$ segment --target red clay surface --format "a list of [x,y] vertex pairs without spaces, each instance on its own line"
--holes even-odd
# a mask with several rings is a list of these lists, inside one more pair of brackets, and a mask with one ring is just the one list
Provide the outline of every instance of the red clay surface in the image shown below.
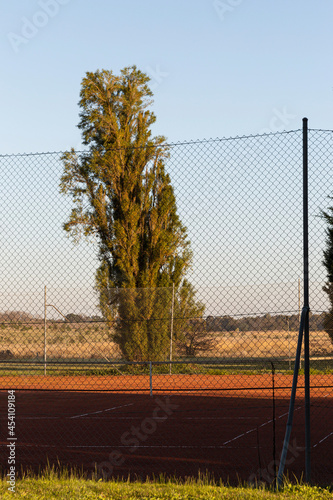
[[[21,375],[17,376],[0,376],[0,389],[59,390],[90,391],[108,391],[137,393],[150,392],[150,380],[148,375],[90,376],[66,376]],[[244,374],[228,375],[153,375],[152,380],[153,391],[176,393],[176,392],[191,391],[200,393],[219,392],[239,392],[249,396],[250,392],[261,397],[271,397],[272,387],[272,374],[266,374],[242,375]],[[333,387],[333,374],[311,375],[311,386],[318,392],[322,387],[325,396],[325,388]],[[291,389],[293,376],[276,373],[274,379],[275,389],[283,391],[288,398],[291,394],[284,389]],[[303,381],[299,376],[299,391],[302,391]]]
[[[274,447],[272,375],[224,375],[220,376],[186,375],[153,375],[153,397],[149,395],[149,376],[127,376],[91,377],[33,376],[0,377],[0,459],[3,472],[8,470],[9,443],[7,418],[8,390],[15,389],[16,405],[16,470],[42,467],[48,463],[82,467],[88,474],[96,468],[104,476],[142,477],[163,474],[183,477],[206,472],[235,484],[241,479],[247,481],[263,480],[270,483],[274,477]],[[322,484],[333,483],[333,375],[313,375],[311,379],[312,463],[312,478]],[[293,429],[286,470],[300,479],[304,466],[304,412],[303,389],[298,388]],[[279,460],[286,426],[292,377],[275,374],[275,420],[276,462]],[[298,384],[303,385],[301,377]]]

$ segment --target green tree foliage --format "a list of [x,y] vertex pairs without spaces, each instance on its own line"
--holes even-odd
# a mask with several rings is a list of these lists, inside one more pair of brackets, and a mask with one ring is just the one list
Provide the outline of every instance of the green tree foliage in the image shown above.
[[[104,317],[115,330],[114,338],[127,360],[165,359],[168,350],[170,329],[170,292],[167,301],[161,292],[152,292],[156,288],[171,289],[173,282],[178,296],[188,286],[184,278],[191,265],[192,254],[186,230],[178,216],[174,192],[169,175],[165,172],[165,162],[170,153],[163,136],[152,137],[150,128],[157,118],[149,109],[152,93],[148,85],[149,77],[133,66],[123,69],[118,77],[109,71],[88,72],[82,82],[79,105],[81,109],[79,127],[88,150],[79,156],[73,149],[63,155],[64,170],[60,186],[63,193],[72,196],[75,206],[64,228],[77,243],[82,235],[98,241],[100,265],[96,274],[96,289],[99,294],[100,308]],[[195,290],[191,287],[190,294],[195,310],[187,310],[191,317],[197,311],[194,299]],[[159,324],[157,316],[161,317]]]
[[205,305],[199,301],[195,301],[195,291],[192,285],[185,279],[182,287],[176,295],[174,303],[174,338],[178,353],[185,356],[194,357],[200,352],[210,350],[214,347],[214,339],[207,330],[206,325],[206,320],[203,319],[203,314],[205,309]]
[[[326,248],[323,253],[324,254],[323,265],[325,266],[328,280],[322,290],[327,293],[329,300],[330,307],[328,313],[326,313],[323,322],[325,331],[328,333],[333,344],[333,206],[330,206],[327,211],[321,211],[322,218],[326,221],[327,225],[326,230]],[[333,197],[329,198],[333,199]]]
[[86,317],[78,314],[73,313],[69,313],[71,314],[66,315],[66,320],[70,322],[79,322],[77,323],[85,322],[90,319]]

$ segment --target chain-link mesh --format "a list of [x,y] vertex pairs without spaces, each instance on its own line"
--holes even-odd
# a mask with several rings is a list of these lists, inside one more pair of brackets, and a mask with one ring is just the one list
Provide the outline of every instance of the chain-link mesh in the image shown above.
[[[166,168],[174,190],[179,218],[186,227],[193,254],[192,266],[185,277],[192,286],[190,295],[178,285],[128,289],[96,286],[96,272],[100,265],[96,241],[82,239],[76,246],[62,228],[73,208],[71,199],[60,193],[59,184],[63,172],[62,153],[0,156],[1,255],[0,330],[1,463],[4,472],[8,469],[8,435],[7,416],[8,391],[15,391],[17,465],[35,468],[48,463],[79,466],[107,477],[159,474],[186,476],[206,471],[227,481],[274,481],[285,430],[303,297],[302,154],[302,130],[282,133],[170,145]],[[314,480],[321,483],[332,481],[333,345],[322,323],[330,301],[322,288],[327,280],[322,260],[325,247],[325,221],[319,216],[330,204],[328,197],[333,194],[331,171],[333,131],[309,130],[309,152],[310,319],[312,470]],[[300,478],[304,467],[304,385],[301,371],[295,411],[294,428],[285,469]]]

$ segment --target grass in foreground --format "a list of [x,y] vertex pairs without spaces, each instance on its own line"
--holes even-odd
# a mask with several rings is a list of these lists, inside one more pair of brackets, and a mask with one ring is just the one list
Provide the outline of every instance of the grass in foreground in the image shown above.
[[88,480],[81,477],[77,474],[71,474],[64,472],[59,476],[51,470],[37,477],[29,474],[25,477],[16,481],[15,492],[9,491],[7,480],[2,478],[0,482],[0,495],[1,499],[19,498],[39,500],[50,499],[111,500],[151,500],[215,500],[219,499],[254,500],[271,500],[300,499],[304,500],[331,499],[333,490],[329,488],[312,487],[300,484],[294,485],[286,482],[282,490],[277,492],[270,488],[262,486],[254,487],[246,486],[232,487],[216,483],[208,479],[189,479],[182,483],[176,480],[166,480],[162,478],[155,481],[138,482],[122,481],[112,481],[104,482],[100,480]]

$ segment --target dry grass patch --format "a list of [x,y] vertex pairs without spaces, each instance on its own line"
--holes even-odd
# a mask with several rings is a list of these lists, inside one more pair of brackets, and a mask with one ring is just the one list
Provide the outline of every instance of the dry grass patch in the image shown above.
[[[48,358],[54,358],[73,359],[78,358],[102,360],[106,358],[118,359],[121,355],[119,348],[112,340],[112,331],[103,323],[62,323],[48,322],[47,327],[47,350]],[[294,357],[298,339],[298,331],[273,330],[267,331],[243,331],[208,332],[209,338],[213,338],[212,348],[198,353],[202,357],[240,358],[281,357]],[[13,356],[35,359],[42,358],[44,351],[44,325],[42,322],[37,324],[26,324],[18,325],[0,324],[0,351],[12,353]],[[322,331],[310,331],[310,356],[333,356],[333,345],[327,333]]]
[[[298,335],[298,331],[293,331],[289,332],[280,330],[274,331],[259,331],[237,332],[221,332],[217,337],[216,349],[215,353],[225,357],[233,357],[237,358],[242,357],[265,357],[269,356],[280,357],[285,357],[294,356],[297,347]],[[328,334],[324,331],[315,331],[310,333],[311,337],[310,346],[310,356],[318,355],[323,356],[333,354],[333,346]]]

